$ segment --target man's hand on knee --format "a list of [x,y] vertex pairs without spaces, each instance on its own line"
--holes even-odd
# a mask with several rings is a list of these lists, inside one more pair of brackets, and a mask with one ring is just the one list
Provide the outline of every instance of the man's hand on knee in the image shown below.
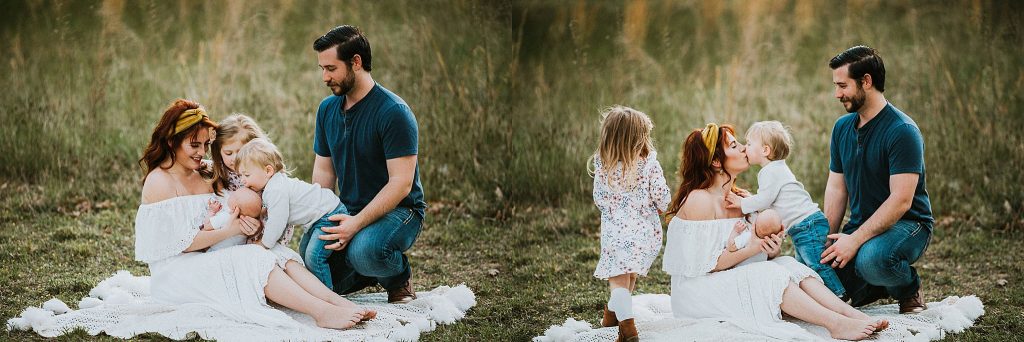
[[329,220],[338,222],[339,225],[320,228],[326,233],[319,236],[319,239],[330,241],[336,240],[337,242],[327,245],[323,248],[338,251],[342,250],[349,244],[357,232],[361,229],[354,217],[346,214],[336,214],[329,217]]
[[821,255],[820,264],[829,264],[834,268],[844,268],[849,262],[853,260],[857,253],[863,242],[859,241],[855,236],[839,233],[835,234],[831,234],[826,237],[830,240],[835,240]]

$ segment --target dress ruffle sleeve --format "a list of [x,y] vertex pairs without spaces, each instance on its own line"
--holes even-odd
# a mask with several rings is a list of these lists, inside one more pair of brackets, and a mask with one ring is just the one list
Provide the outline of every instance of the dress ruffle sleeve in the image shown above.
[[704,276],[713,270],[725,248],[725,243],[729,236],[730,230],[738,219],[729,219],[698,221],[688,221],[672,217],[667,234],[665,252],[663,262],[663,270],[667,273],[674,276],[691,277]]
[[198,233],[204,219],[204,215],[208,200],[215,197],[211,194],[202,195],[182,196],[154,203],[141,205],[138,210],[135,222],[135,260],[147,263],[153,263],[179,254],[192,244],[193,240]]

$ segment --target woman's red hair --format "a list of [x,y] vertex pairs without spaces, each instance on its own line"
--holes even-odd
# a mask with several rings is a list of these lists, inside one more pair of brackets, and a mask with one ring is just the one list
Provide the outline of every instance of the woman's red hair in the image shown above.
[[200,128],[216,128],[216,123],[208,119],[202,120],[190,127],[173,135],[179,116],[187,110],[200,108],[200,104],[193,101],[182,99],[177,99],[167,107],[152,133],[151,139],[139,161],[144,171],[143,182],[150,172],[156,169],[168,158],[172,160],[172,164],[175,157],[174,148],[179,145],[187,138],[194,139]]
[[[731,125],[725,124],[719,127],[719,135],[718,142],[710,163],[708,156],[709,152],[704,143],[701,133],[702,129],[696,129],[687,136],[681,148],[678,176],[681,182],[673,197],[668,210],[665,214],[668,219],[674,216],[680,209],[690,193],[695,190],[709,188],[713,185],[715,172],[719,171],[711,165],[713,161],[719,161],[720,165],[724,165],[725,157],[725,147],[728,143],[724,134],[728,133],[735,136],[735,131]],[[728,173],[723,167],[722,171]],[[730,179],[734,176],[730,174]]]

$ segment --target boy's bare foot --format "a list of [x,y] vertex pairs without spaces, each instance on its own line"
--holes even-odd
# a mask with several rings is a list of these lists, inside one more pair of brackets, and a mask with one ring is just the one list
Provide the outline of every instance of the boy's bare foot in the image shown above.
[[884,330],[889,327],[889,323],[888,320],[882,319],[879,320],[871,322],[873,325],[873,330],[875,333],[880,332]]
[[332,305],[327,307],[318,314],[314,316],[317,326],[325,328],[338,329],[347,329],[362,321],[363,315],[361,311],[349,308],[344,308]]
[[363,317],[361,321],[368,321],[373,319],[377,316],[377,312],[374,310],[366,308],[361,308],[362,312],[361,312]]
[[844,340],[861,340],[866,338],[875,332],[875,322],[864,321],[853,319],[843,316],[838,319],[833,325],[832,327],[828,327],[828,329],[832,338]]

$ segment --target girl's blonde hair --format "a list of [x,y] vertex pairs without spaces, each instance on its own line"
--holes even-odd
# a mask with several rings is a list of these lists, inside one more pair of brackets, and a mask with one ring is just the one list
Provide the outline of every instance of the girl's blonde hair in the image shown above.
[[211,147],[212,151],[213,167],[213,185],[215,193],[220,194],[222,190],[226,188],[229,182],[229,173],[230,171],[224,163],[221,153],[222,147],[232,141],[239,141],[244,144],[256,138],[270,139],[252,118],[244,114],[236,113],[224,118],[216,131],[216,135]]
[[[605,175],[607,184],[614,189],[626,190],[631,189],[637,185],[639,160],[645,159],[655,150],[651,133],[653,126],[651,119],[644,113],[628,107],[618,105],[605,109],[602,114],[601,131],[598,150],[592,158],[599,158]],[[621,179],[616,179],[613,170],[617,165],[621,165]],[[595,170],[589,170],[593,176]]]
[[746,137],[748,141],[754,138],[760,140],[762,144],[767,145],[771,150],[767,158],[772,161],[787,159],[790,152],[793,141],[791,134],[781,122],[777,121],[760,121],[752,124],[748,130]]
[[251,140],[239,149],[236,158],[236,168],[242,165],[262,167],[271,166],[275,172],[281,172],[285,174],[290,174],[283,161],[283,157],[277,148],[270,140],[263,138],[256,138]]

